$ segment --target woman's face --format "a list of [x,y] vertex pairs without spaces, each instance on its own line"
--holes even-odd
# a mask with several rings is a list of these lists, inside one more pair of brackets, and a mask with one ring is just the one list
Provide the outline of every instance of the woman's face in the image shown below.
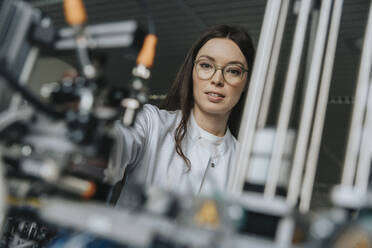
[[238,101],[245,87],[247,79],[247,63],[245,57],[236,43],[229,39],[225,38],[213,38],[204,44],[199,51],[196,57],[192,74],[193,82],[194,110],[209,115],[220,115],[224,116],[229,115],[231,111]]

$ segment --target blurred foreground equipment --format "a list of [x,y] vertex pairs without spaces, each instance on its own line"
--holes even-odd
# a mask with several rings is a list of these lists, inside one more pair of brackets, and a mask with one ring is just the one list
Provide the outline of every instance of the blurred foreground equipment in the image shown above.
[[[128,96],[128,90],[124,87],[119,88],[108,85],[101,72],[104,66],[101,62],[103,56],[109,56],[113,52],[119,52],[124,49],[131,48],[130,52],[137,53],[143,42],[145,34],[135,20],[93,25],[85,25],[86,16],[83,4],[79,1],[65,1],[65,10],[66,18],[71,27],[58,30],[53,25],[52,21],[38,10],[33,8],[27,2],[7,0],[2,3],[0,13],[0,73],[17,94],[27,101],[29,105],[19,102],[0,115],[1,169],[7,181],[1,180],[1,223],[5,214],[5,202],[8,203],[7,218],[4,225],[4,247],[40,247],[45,245],[55,233],[55,229],[48,220],[40,219],[40,208],[51,195],[79,201],[90,199],[97,201],[105,201],[111,187],[103,182],[103,172],[107,165],[113,142],[112,129],[113,123],[122,116],[126,109],[121,105],[121,101]],[[27,82],[38,55],[59,56],[72,51],[77,55],[77,72],[67,74],[61,81],[44,85],[41,90],[42,99],[27,87]],[[144,98],[138,108],[148,100]],[[146,80],[151,75],[148,70]],[[144,85],[139,91],[145,89]]]

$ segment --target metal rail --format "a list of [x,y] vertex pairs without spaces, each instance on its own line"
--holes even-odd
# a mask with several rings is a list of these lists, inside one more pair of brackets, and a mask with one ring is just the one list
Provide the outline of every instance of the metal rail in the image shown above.
[[304,164],[306,153],[308,149],[308,142],[312,125],[313,113],[318,87],[324,53],[324,49],[326,42],[332,0],[322,0],[319,19],[311,62],[309,73],[305,90],[306,93],[300,119],[300,124],[297,136],[297,141],[292,166],[292,172],[288,189],[288,194],[287,198],[289,203],[293,206],[296,204],[301,185]]
[[247,96],[242,120],[241,124],[242,128],[238,138],[241,143],[237,152],[237,158],[232,175],[229,179],[228,187],[228,191],[235,193],[241,192],[243,187],[247,168],[248,159],[252,149],[255,131],[258,115],[259,106],[263,91],[264,85],[269,63],[270,54],[273,46],[275,30],[276,29],[279,16],[279,12],[282,1],[278,0],[269,0],[265,10],[264,19],[258,45],[256,58],[251,78]]
[[266,123],[269,110],[270,102],[272,94],[277,66],[279,58],[280,50],[283,38],[284,31],[289,7],[289,0],[285,0],[282,5],[279,17],[278,25],[277,30],[275,34],[275,41],[271,57],[265,84],[265,89],[262,100],[261,105],[259,117],[257,125],[257,128],[264,128]]
[[[325,56],[318,98],[313,127],[312,135],[305,167],[306,167],[301,194],[301,199],[299,207],[301,212],[306,212],[309,210],[314,182],[315,175],[319,154],[324,123],[328,100],[329,90],[330,87],[334,61],[339,29],[341,18],[343,0],[339,0],[334,3],[332,16],[329,33],[328,41]],[[291,205],[294,205],[296,199],[293,196]]]
[[264,196],[272,199],[275,195],[276,189],[282,157],[286,139],[290,115],[291,113],[296,83],[298,75],[301,56],[302,54],[307,25],[312,1],[310,0],[302,0],[297,22],[292,50],[291,51],[290,60],[288,68],[282,100],[279,113],[279,117],[270,164],[268,178],[265,187]]
[[351,187],[353,186],[356,169],[357,160],[360,146],[361,136],[364,114],[364,107],[367,102],[368,86],[370,78],[372,61],[372,2],[369,10],[368,21],[366,27],[365,35],[360,64],[358,76],[356,94],[350,130],[349,133],[348,141],[344,163],[344,166],[341,184],[342,186]]

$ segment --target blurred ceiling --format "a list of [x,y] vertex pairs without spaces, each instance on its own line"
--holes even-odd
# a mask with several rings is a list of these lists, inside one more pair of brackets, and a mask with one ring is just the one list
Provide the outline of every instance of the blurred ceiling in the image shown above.
[[[240,24],[247,28],[254,39],[255,43],[257,43],[259,33],[266,2],[267,1],[249,1],[243,0],[239,1],[213,0],[190,0],[186,1],[180,0],[151,0],[146,2],[149,10],[154,20],[157,34],[159,38],[155,63],[150,88],[156,93],[165,93],[174,78],[177,71],[188,49],[194,41],[201,33],[208,26],[221,23],[231,23]],[[133,19],[137,20],[145,27],[147,27],[147,21],[146,12],[143,7],[143,1],[133,0],[86,0],[84,1],[88,15],[88,23],[102,23]],[[66,25],[63,14],[62,4],[63,0],[47,0],[37,1],[31,1],[33,6],[39,8],[52,18],[53,22],[58,28]]]
[[[154,91],[158,93],[166,91],[172,80],[188,49],[192,43],[206,27],[221,23],[230,23],[239,24],[245,27],[253,37],[255,44],[257,44],[266,3],[266,1],[248,0],[142,0],[85,0],[88,17],[88,24],[101,23],[132,19],[138,20],[143,26],[147,26],[146,12],[143,7],[143,2],[147,3],[149,11],[153,17],[159,39],[156,61],[153,73],[153,83],[157,86],[151,86]],[[353,65],[357,65],[359,58],[359,49],[364,30],[365,21],[370,1],[366,0],[345,0],[340,35],[337,52],[337,58],[335,68],[336,72],[334,78],[338,83],[332,85],[331,95],[337,96],[342,95],[351,95],[356,69]],[[57,27],[65,26],[62,5],[63,0],[29,0],[33,6],[39,8],[52,18]],[[288,18],[282,56],[285,62],[291,43],[296,17],[292,8],[291,13]]]

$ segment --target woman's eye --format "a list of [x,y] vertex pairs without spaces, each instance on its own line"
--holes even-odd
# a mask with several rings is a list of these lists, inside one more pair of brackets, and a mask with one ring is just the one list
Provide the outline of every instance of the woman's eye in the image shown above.
[[202,62],[204,63],[201,63],[199,64],[201,68],[205,69],[209,69],[212,68],[212,65],[208,63]]
[[243,71],[239,68],[228,68],[227,67],[226,72],[234,76],[240,76],[242,72]]

